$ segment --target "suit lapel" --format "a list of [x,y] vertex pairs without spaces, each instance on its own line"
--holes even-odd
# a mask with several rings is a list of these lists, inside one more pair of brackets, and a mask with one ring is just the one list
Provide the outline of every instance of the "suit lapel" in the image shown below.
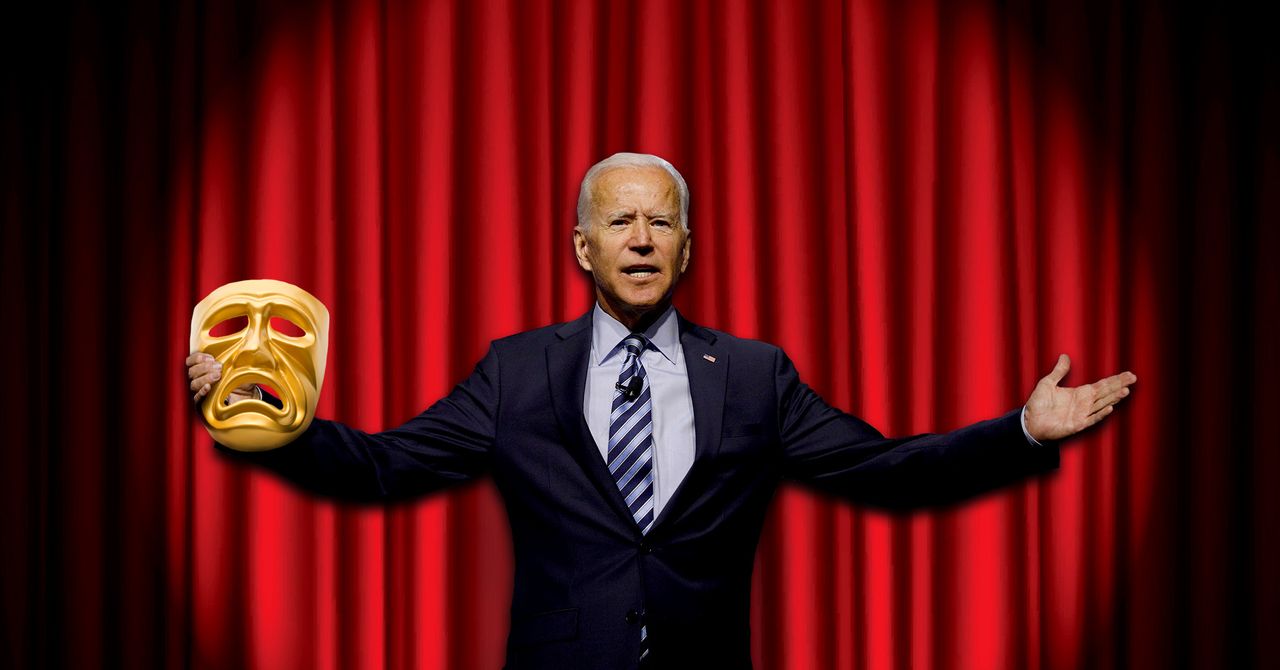
[[605,500],[638,532],[635,522],[592,437],[583,410],[584,396],[591,344],[591,311],[582,317],[561,327],[557,332],[559,340],[548,347],[546,352],[551,394],[554,410],[568,449]]
[[720,447],[729,358],[727,351],[717,345],[715,334],[680,317],[680,337],[688,379],[694,414],[695,444],[695,458],[689,472],[668,501],[655,523],[651,535],[666,523],[669,517],[674,517],[698,495],[699,483],[708,462],[716,453]]

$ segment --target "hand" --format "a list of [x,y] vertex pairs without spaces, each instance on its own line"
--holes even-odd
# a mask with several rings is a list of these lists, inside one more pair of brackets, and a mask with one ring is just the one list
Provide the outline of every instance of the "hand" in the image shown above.
[[1054,369],[1039,381],[1025,405],[1025,416],[1027,431],[1035,439],[1042,442],[1062,439],[1079,432],[1099,422],[1113,411],[1115,404],[1131,393],[1129,387],[1137,381],[1137,376],[1128,371],[1079,387],[1059,387],[1058,384],[1070,369],[1070,358],[1065,354],[1061,354]]
[[[190,390],[194,392],[193,401],[198,403],[205,395],[209,393],[214,383],[221,378],[222,365],[215,360],[211,355],[201,352],[196,352],[189,355],[186,360],[190,382]],[[245,384],[234,389],[229,395],[227,402],[229,404],[257,397],[255,384]]]

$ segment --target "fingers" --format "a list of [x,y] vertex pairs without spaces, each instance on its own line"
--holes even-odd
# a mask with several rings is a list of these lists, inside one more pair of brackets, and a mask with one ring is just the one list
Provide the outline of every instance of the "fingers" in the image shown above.
[[1130,391],[1127,387],[1122,387],[1096,397],[1091,406],[1090,411],[1092,413],[1096,412],[1104,407],[1116,404],[1129,395]]
[[1054,368],[1044,379],[1046,379],[1056,386],[1065,376],[1070,368],[1070,359],[1065,353],[1060,355]]
[[1102,385],[1108,390],[1112,390],[1131,385],[1137,382],[1137,377],[1132,372],[1126,371],[1103,379],[1094,383],[1097,385]]
[[194,392],[193,400],[197,402],[201,400],[205,395],[209,393],[212,387],[220,378],[220,372],[214,372],[209,374],[203,375],[191,381],[190,386],[190,390]]
[[1114,405],[1108,405],[1087,417],[1082,428],[1087,428],[1096,424],[1114,411]]
[[220,378],[222,370],[222,364],[215,361],[211,363],[203,363],[193,366],[188,369],[188,375],[194,387],[197,381],[204,383],[215,381]]
[[185,359],[185,363],[188,367],[188,374],[190,378],[205,374],[215,366],[221,367],[214,357],[208,354],[201,352],[194,352]]
[[202,352],[194,352],[187,357],[185,361],[188,367],[189,389],[194,392],[193,401],[198,402],[209,393],[214,383],[221,378],[222,365],[210,355]]
[[216,371],[211,373],[202,375],[192,380],[189,385],[191,391],[197,391],[202,388],[207,387],[218,381],[220,378],[220,371]]
[[197,378],[215,374],[219,376],[222,371],[222,365],[216,361],[211,363],[202,363],[188,368],[188,378],[193,380]]
[[1131,391],[1129,386],[1137,382],[1137,377],[1132,372],[1126,371],[1099,381],[1091,385],[1094,389],[1096,395],[1091,407],[1091,412],[1095,413],[1105,407],[1113,406],[1129,395]]
[[1114,404],[1130,393],[1128,387],[1136,381],[1136,375],[1127,371],[1098,381],[1089,386],[1095,396],[1092,404],[1091,411],[1095,411],[1102,406],[1108,404]]
[[[223,370],[223,365],[210,355],[202,352],[194,352],[184,360],[188,366],[189,387],[193,394],[193,402],[200,402],[212,389],[215,384],[220,381]],[[245,383],[232,390],[230,395],[224,401],[225,405],[254,397],[254,383]]]

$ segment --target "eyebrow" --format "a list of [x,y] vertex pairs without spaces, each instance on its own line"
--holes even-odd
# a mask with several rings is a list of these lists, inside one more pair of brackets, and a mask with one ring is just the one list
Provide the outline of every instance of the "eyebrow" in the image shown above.
[[[618,210],[607,214],[603,218],[607,220],[626,219],[633,219],[638,214],[633,210]],[[647,217],[652,220],[663,219],[672,219],[676,218],[676,214],[667,212],[660,212]]]

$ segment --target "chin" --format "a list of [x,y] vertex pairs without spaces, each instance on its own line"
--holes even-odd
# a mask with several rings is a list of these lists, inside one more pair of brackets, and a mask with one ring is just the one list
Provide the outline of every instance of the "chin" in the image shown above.
[[643,295],[641,296],[629,296],[623,299],[627,309],[637,313],[647,312],[655,308],[663,302],[663,295]]

